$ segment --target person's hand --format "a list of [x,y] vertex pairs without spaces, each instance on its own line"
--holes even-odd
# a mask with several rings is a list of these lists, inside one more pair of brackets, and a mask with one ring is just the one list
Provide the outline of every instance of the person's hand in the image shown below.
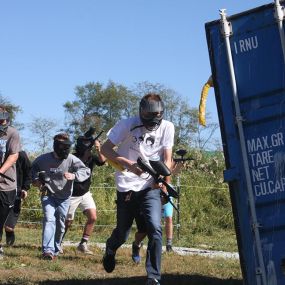
[[100,150],[101,145],[99,140],[95,140],[94,144],[97,151],[99,149]]
[[129,171],[139,176],[143,173],[144,173],[142,169],[140,168],[139,167],[137,163],[135,162],[131,164],[130,165],[128,168]]
[[162,184],[164,183],[159,182],[161,183],[155,183],[155,182],[152,184],[152,188],[155,189],[159,189],[165,192],[166,194],[167,192],[166,187]]
[[67,173],[63,173],[65,174],[63,175],[65,179],[70,180],[74,180],[75,178],[75,174],[73,173],[65,172]]
[[172,169],[171,173],[172,172],[171,174],[174,175],[178,175],[184,167],[186,165],[182,162],[173,162],[172,165]]
[[39,179],[37,179],[32,182],[33,186],[38,187],[36,188],[42,189],[40,188],[44,185],[43,184]]
[[161,195],[161,204],[164,205],[168,203],[168,200],[166,196],[165,195]]
[[26,190],[22,189],[21,192],[21,197],[22,199],[26,199],[26,198],[28,194]]

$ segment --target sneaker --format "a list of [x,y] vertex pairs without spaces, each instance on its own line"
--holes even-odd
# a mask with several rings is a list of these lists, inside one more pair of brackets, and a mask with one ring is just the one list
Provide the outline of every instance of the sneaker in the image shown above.
[[116,265],[115,258],[115,252],[108,248],[106,248],[106,251],[103,257],[103,266],[105,270],[107,273],[111,273],[115,268],[115,263]]
[[82,243],[80,243],[77,248],[77,250],[85,254],[93,255],[93,252],[90,250],[89,250],[86,242]]
[[172,245],[166,245],[166,252],[173,252]]
[[12,246],[14,244],[15,240],[15,235],[14,231],[7,231],[5,232],[6,234],[6,245],[8,246]]
[[0,248],[0,259],[3,259],[4,255],[4,251],[1,245]]
[[156,279],[152,278],[148,278],[146,284],[147,285],[160,285],[159,281]]
[[136,245],[134,241],[132,244],[132,260],[137,264],[139,264],[141,262],[140,249],[141,248],[143,244],[141,242],[140,246]]
[[51,261],[55,259],[55,256],[50,252],[44,252],[42,255],[42,259]]

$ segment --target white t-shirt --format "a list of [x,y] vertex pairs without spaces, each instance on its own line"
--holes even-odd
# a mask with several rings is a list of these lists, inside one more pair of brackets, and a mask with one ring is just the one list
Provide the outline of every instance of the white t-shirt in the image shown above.
[[[131,117],[133,118],[124,119],[120,121],[109,131],[107,135],[109,139],[113,144],[118,146],[117,152],[120,155],[136,162],[139,157],[148,162],[150,158],[159,156],[160,160],[164,160],[163,154],[165,149],[172,149],[174,142],[174,125],[170,121],[162,120],[161,124],[157,130],[153,131],[149,131],[144,127],[136,127],[143,125],[139,117]],[[152,185],[154,179],[148,175],[144,175],[138,176],[131,172],[125,171],[121,172],[117,170],[115,176],[118,191],[122,192],[126,192],[130,190],[137,191],[143,190]]]

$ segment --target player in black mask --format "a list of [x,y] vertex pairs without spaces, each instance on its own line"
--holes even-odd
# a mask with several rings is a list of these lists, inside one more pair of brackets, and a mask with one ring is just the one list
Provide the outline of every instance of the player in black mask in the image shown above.
[[142,98],[140,102],[139,111],[140,118],[145,128],[150,131],[157,130],[160,125],[163,118],[164,110],[164,105],[163,101],[159,100],[147,100],[146,98]]
[[6,111],[0,111],[0,135],[5,135],[7,133],[7,129],[10,123],[10,117],[8,112]]
[[68,210],[73,189],[73,184],[76,182],[82,182],[89,178],[91,172],[89,168],[85,166],[83,162],[77,157],[70,153],[71,143],[68,134],[64,133],[59,133],[54,138],[54,151],[42,154],[33,161],[32,166],[32,181],[34,186],[38,187],[41,192],[41,201],[43,213],[42,255],[43,259],[52,260],[60,254],[61,250],[61,243],[65,228],[65,218]]
[[54,139],[54,143],[53,145],[54,151],[59,158],[59,159],[63,159],[62,160],[67,158],[70,152],[72,143],[71,142],[69,139],[65,140],[60,140],[56,138]]

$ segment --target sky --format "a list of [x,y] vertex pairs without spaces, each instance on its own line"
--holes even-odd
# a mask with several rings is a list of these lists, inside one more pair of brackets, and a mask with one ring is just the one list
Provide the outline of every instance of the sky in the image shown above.
[[[21,135],[26,147],[34,141],[27,127],[34,117],[53,119],[60,127],[64,125],[64,103],[75,99],[74,88],[92,81],[106,84],[110,81],[132,88],[136,83],[146,81],[153,83],[159,83],[174,90],[181,96],[188,101],[191,107],[199,107],[201,89],[211,73],[204,26],[206,22],[219,19],[219,9],[226,8],[227,14],[231,15],[272,2],[268,0],[207,0],[203,1],[181,0],[47,0],[13,0],[5,1],[1,0],[0,5],[0,94],[22,109],[15,119],[27,126]],[[207,102],[207,110],[211,113],[213,121],[218,121],[214,93],[211,89]]]

